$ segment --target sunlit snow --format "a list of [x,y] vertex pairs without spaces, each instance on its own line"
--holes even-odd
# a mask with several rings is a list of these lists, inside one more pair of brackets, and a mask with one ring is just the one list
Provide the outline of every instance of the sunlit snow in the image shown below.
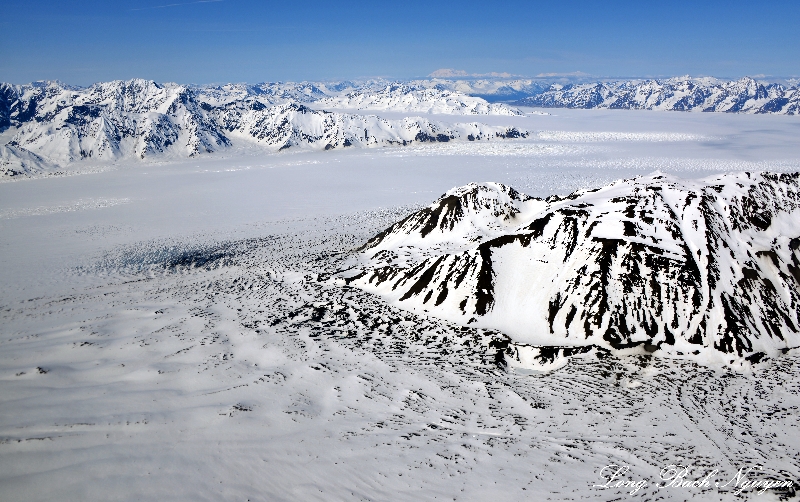
[[[392,306],[378,296],[343,284],[336,278],[360,246],[393,223],[435,201],[450,189],[471,183],[498,182],[537,198],[601,187],[620,179],[654,174],[692,180],[733,171],[800,172],[797,117],[614,110],[551,110],[552,115],[481,116],[481,124],[532,131],[528,138],[323,151],[274,152],[235,146],[192,158],[159,157],[78,164],[63,172],[0,183],[0,498],[7,500],[544,500],[622,500],[634,494],[653,500],[764,499],[797,492],[745,490],[739,497],[730,481],[742,467],[763,466],[750,479],[800,483],[800,358],[791,351],[746,369],[645,355],[571,358],[542,371],[497,364],[497,331],[460,325]],[[692,481],[718,469],[709,487],[666,487],[661,471],[671,465],[690,466]],[[642,486],[604,486],[605,467],[629,466],[623,479]]]

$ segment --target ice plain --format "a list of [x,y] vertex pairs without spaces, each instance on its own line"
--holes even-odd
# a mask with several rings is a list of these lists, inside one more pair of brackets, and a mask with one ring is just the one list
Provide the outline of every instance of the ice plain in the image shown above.
[[800,124],[796,117],[609,110],[556,110],[522,117],[481,117],[481,123],[518,126],[533,133],[529,138],[482,144],[452,143],[365,150],[268,154],[233,150],[188,160],[93,165],[90,173],[0,183],[0,496],[10,500],[80,499],[149,500],[429,500],[625,499],[634,488],[598,487],[604,465],[629,465],[628,479],[647,481],[634,497],[682,500],[775,498],[779,492],[658,486],[660,470],[670,464],[693,465],[691,480],[717,468],[723,484],[749,464],[765,467],[758,477],[800,482],[800,447],[796,419],[800,402],[800,358],[790,355],[764,363],[749,374],[648,357],[572,361],[563,368],[543,375],[501,370],[494,363],[490,332],[463,328],[391,308],[376,297],[328,281],[347,253],[393,222],[455,186],[484,181],[502,182],[532,196],[563,194],[658,170],[691,179],[731,171],[800,171]]

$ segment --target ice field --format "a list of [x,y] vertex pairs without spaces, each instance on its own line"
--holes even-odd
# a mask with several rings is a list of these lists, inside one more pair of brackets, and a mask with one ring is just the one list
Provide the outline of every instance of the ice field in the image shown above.
[[[485,116],[479,121],[532,132],[526,139],[266,154],[256,149],[236,148],[187,160],[82,164],[63,174],[0,184],[0,500],[620,500],[639,497],[651,500],[773,500],[796,497],[800,486],[800,355],[787,354],[744,372],[649,356],[574,359],[564,367],[545,374],[497,367],[492,332],[458,326],[391,307],[378,297],[330,280],[353,250],[386,227],[455,186],[488,181],[501,182],[534,197],[563,194],[657,171],[688,179],[735,171],[800,172],[800,118],[785,116],[607,110],[547,110],[548,116],[525,108],[526,116]],[[716,470],[707,486],[681,486],[668,465],[689,467],[682,480],[697,481]],[[763,490],[748,482],[783,483],[784,488]],[[615,480],[608,481],[609,466],[628,466]]]

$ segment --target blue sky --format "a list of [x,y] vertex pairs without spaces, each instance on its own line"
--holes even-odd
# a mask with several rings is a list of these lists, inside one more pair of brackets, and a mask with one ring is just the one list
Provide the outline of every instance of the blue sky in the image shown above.
[[785,76],[800,75],[800,1],[656,2],[637,1],[457,2],[439,1],[361,2],[206,0],[83,1],[5,0],[0,21],[0,81],[20,83],[43,79],[57,79],[82,86],[97,81],[138,77],[185,83],[205,83],[343,79],[376,76],[399,78],[423,76],[439,68],[457,68],[472,73],[505,72],[527,76],[578,71],[596,76],[662,76],[687,74],[732,77],[759,74]]

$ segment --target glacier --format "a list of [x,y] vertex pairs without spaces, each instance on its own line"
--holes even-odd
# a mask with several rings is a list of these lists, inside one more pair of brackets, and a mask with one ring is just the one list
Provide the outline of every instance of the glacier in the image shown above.
[[[793,298],[780,289],[782,274],[791,279],[791,186],[800,165],[795,116],[740,113],[667,113],[642,110],[520,109],[525,116],[374,112],[394,124],[420,117],[456,132],[454,122],[528,131],[527,137],[472,141],[467,138],[374,148],[324,146],[337,136],[322,136],[314,146],[239,145],[267,114],[247,106],[277,107],[303,128],[286,127],[289,141],[326,116],[313,105],[318,98],[348,94],[367,83],[273,84],[190,87],[205,118],[230,114],[232,130],[220,129],[232,146],[214,146],[213,136],[196,135],[215,150],[190,156],[180,143],[111,160],[88,158],[57,167],[33,151],[24,158],[35,174],[14,176],[0,186],[0,496],[10,500],[471,500],[621,500],[633,489],[604,485],[608,465],[626,466],[628,479],[645,482],[634,496],[655,500],[792,500],[800,484],[800,357],[793,348],[781,355],[778,337],[763,331],[772,308],[788,347],[792,334],[780,323]],[[716,362],[669,345],[662,330],[648,344],[632,314],[631,347],[616,349],[600,334],[592,348],[580,343],[539,346],[495,327],[440,317],[424,293],[398,303],[338,276],[368,257],[358,248],[394,224],[418,213],[451,189],[453,194],[479,193],[501,216],[477,205],[472,217],[416,237],[418,257],[453,251],[458,256],[516,230],[503,211],[527,218],[549,206],[555,214],[533,242],[557,265],[561,250],[545,246],[568,209],[588,211],[629,260],[663,249],[673,273],[689,258],[670,231],[688,225],[686,245],[719,236],[697,261],[718,257],[721,275],[716,289],[702,289],[713,272],[701,268],[700,291],[716,303],[725,295],[751,294],[750,312],[736,313],[747,325],[741,358],[733,335],[731,353],[686,342]],[[667,208],[684,206],[670,199],[656,205],[650,185],[682,197],[695,192],[716,203],[708,226],[668,215]],[[550,331],[548,301],[540,335],[571,338],[579,315],[598,318],[589,306],[567,323],[572,297],[563,294]],[[737,493],[723,485],[748,466],[763,466],[748,479],[787,483],[790,488]],[[690,482],[714,472],[709,486],[665,487],[660,473],[670,465],[687,465]],[[495,257],[522,258],[530,249],[513,242],[492,250],[494,278],[513,277]],[[759,204],[734,217],[722,204],[751,198]],[[19,125],[8,124],[0,136],[12,156],[24,151],[9,144]],[[643,294],[640,312],[657,318],[655,299],[672,300]],[[777,210],[761,199],[773,187],[785,187]],[[674,290],[677,306],[696,283],[690,277]],[[572,255],[596,250],[592,240],[578,241]],[[770,305],[766,278],[783,297]],[[625,279],[620,261],[618,286],[644,284]],[[336,115],[367,117],[373,114],[338,109]],[[493,309],[505,303],[492,283]],[[152,112],[130,111],[130,117],[145,121]],[[700,201],[692,198],[686,212],[700,211]],[[649,226],[644,217],[674,222]],[[773,242],[768,237],[779,228],[786,234]],[[678,322],[699,318],[690,309]],[[401,305],[420,302],[422,313]],[[452,289],[439,308],[460,293]],[[121,154],[139,143],[124,141]],[[679,344],[683,334],[667,325]],[[378,93],[387,83],[368,83]],[[587,269],[600,267],[588,256]],[[608,298],[618,294],[609,281]]]

